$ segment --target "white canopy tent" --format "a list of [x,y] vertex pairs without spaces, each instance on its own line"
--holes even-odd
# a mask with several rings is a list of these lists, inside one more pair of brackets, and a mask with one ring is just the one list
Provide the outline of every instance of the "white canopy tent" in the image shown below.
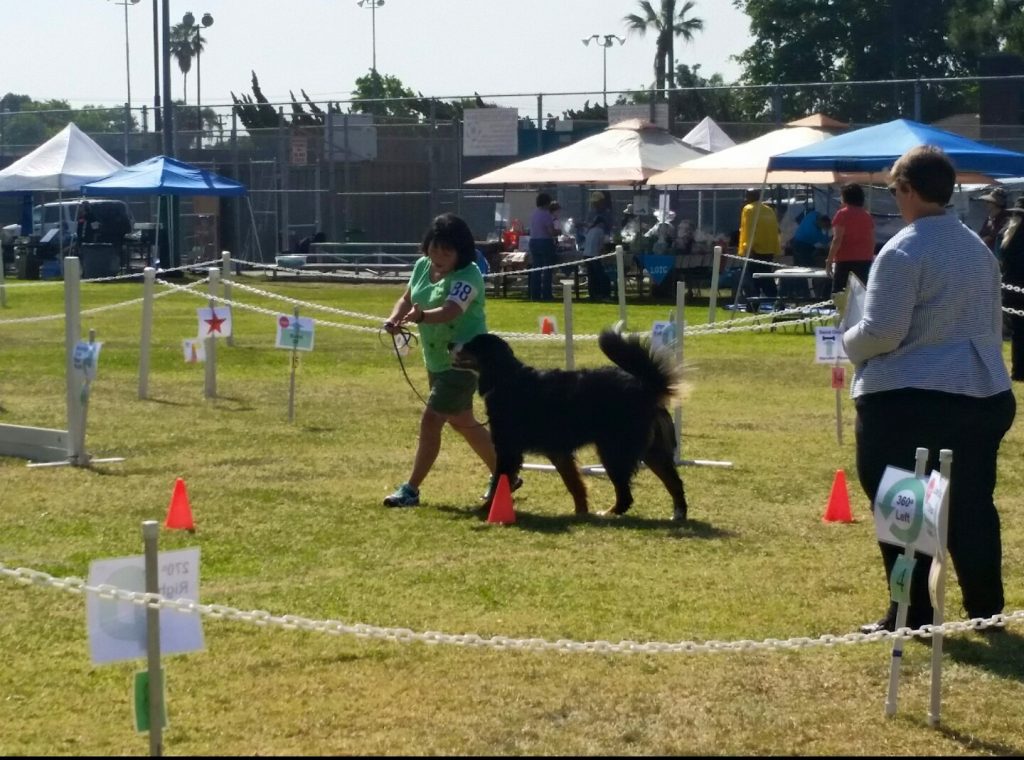
[[682,138],[684,142],[712,153],[720,151],[735,145],[735,141],[728,136],[711,117],[706,117]]
[[[747,187],[764,183],[769,160],[772,156],[822,141],[832,136],[832,132],[821,128],[790,124],[754,139],[684,163],[649,177],[647,183],[653,186],[729,187]],[[841,180],[836,173],[829,171],[781,171],[771,173],[768,181],[773,184],[832,184]]]
[[41,145],[0,172],[0,192],[78,192],[82,184],[104,177],[122,168],[122,164],[111,156],[71,121],[65,128]]
[[630,119],[612,125],[597,134],[565,147],[539,156],[512,164],[466,181],[466,185],[547,184],[577,184],[632,185],[641,184],[652,175],[684,162],[705,155],[702,151],[673,136],[663,129],[645,121]]

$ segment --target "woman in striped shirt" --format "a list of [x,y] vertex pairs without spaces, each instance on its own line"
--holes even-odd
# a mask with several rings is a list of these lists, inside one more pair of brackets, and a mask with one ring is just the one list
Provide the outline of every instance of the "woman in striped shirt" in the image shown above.
[[[1015,417],[1015,402],[1002,354],[999,264],[988,247],[954,215],[945,213],[955,182],[955,169],[945,154],[936,147],[924,146],[907,151],[892,167],[890,189],[907,225],[883,246],[872,267],[862,319],[844,333],[845,351],[856,367],[851,392],[856,408],[857,467],[861,484],[872,504],[887,465],[913,470],[917,446],[930,451],[929,469],[936,468],[939,449],[953,450],[949,507],[948,546],[963,595],[963,607],[969,617],[988,617],[1003,611],[1000,523],[994,502],[999,444]],[[912,578],[907,624],[913,628],[932,622],[933,612],[928,591],[929,558],[919,554]],[[883,619],[860,628],[865,632],[894,629],[897,607],[893,601]],[[880,543],[887,581],[903,547]]]

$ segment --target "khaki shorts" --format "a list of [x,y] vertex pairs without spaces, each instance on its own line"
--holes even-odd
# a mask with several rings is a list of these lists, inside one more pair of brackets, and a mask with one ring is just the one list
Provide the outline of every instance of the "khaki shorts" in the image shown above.
[[469,371],[456,369],[451,369],[438,373],[428,372],[428,377],[430,392],[427,401],[427,406],[434,411],[442,414],[453,415],[472,408],[474,394],[477,388],[477,378],[475,373]]

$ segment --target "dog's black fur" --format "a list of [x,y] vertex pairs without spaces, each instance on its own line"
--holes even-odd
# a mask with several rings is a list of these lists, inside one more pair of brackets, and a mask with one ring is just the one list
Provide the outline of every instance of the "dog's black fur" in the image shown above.
[[506,475],[511,484],[520,470],[525,452],[541,453],[551,460],[573,498],[577,515],[588,513],[587,493],[573,452],[586,444],[595,444],[600,461],[615,488],[616,500],[609,512],[622,515],[632,506],[631,481],[642,459],[661,481],[673,499],[673,520],[686,521],[687,507],[682,481],[674,463],[675,442],[674,427],[666,406],[678,383],[678,375],[652,354],[646,341],[607,330],[599,336],[599,347],[618,366],[574,371],[534,369],[517,359],[508,343],[494,334],[481,334],[464,344],[452,346],[453,366],[479,372],[479,392],[484,400],[497,456],[497,475]]

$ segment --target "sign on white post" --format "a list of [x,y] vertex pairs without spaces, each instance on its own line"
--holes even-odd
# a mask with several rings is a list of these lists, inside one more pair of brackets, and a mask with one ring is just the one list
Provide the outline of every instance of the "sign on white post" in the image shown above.
[[231,311],[228,306],[217,307],[197,308],[198,322],[198,338],[203,339],[210,337],[227,337],[231,335],[232,327]]
[[205,341],[200,339],[183,339],[182,345],[185,363],[202,363],[206,361],[205,346]]
[[884,473],[876,495],[873,513],[877,539],[881,542],[902,547],[913,545],[914,551],[934,557],[936,550],[935,527],[925,531],[926,512],[925,507],[928,482],[925,478],[919,478],[912,472],[889,465]]
[[72,361],[74,370],[82,376],[85,380],[90,382],[95,379],[97,373],[98,359],[102,344],[101,342],[95,342],[91,343],[84,341],[80,341],[74,346]]
[[834,327],[818,326],[815,329],[815,363],[828,364],[833,364],[839,361],[849,361],[842,344],[842,331]]
[[[101,598],[96,594],[89,594],[86,603],[87,627],[91,659],[95,665],[145,657],[147,653],[146,607],[132,602]],[[159,553],[159,594],[168,599],[199,600],[199,547]],[[162,653],[167,654],[201,651],[204,647],[201,619],[198,615],[160,609],[160,646]],[[91,562],[88,579],[89,586],[110,585],[129,591],[145,592],[144,555]]]
[[651,340],[651,347],[652,351],[666,349],[674,349],[678,338],[676,324],[674,320],[665,320],[663,321],[654,321],[652,325]]
[[293,349],[312,352],[314,340],[314,319],[306,317],[296,317],[282,314],[277,317],[277,330],[275,348]]

